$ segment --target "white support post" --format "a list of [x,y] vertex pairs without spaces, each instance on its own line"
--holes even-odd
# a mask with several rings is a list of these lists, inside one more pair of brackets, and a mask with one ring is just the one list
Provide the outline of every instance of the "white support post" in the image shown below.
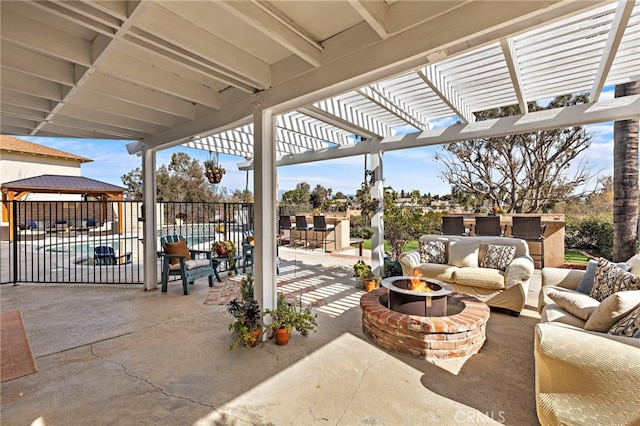
[[275,138],[275,119],[271,111],[258,109],[254,113],[254,191],[255,195],[254,226],[255,243],[254,250],[254,293],[262,309],[275,309],[277,300],[276,243],[277,228],[276,223],[276,161]]
[[373,140],[371,155],[371,166],[375,181],[371,189],[371,198],[379,200],[378,208],[373,215],[371,224],[373,229],[372,244],[372,270],[375,276],[382,276],[384,271],[384,223],[383,219],[384,205],[383,170],[382,152],[379,149],[380,143],[380,139]]
[[156,233],[157,225],[156,204],[156,155],[155,151],[148,149],[143,149],[142,154],[143,190],[143,201],[145,209],[143,228],[144,283],[143,290],[153,290],[158,287],[157,258],[157,238]]

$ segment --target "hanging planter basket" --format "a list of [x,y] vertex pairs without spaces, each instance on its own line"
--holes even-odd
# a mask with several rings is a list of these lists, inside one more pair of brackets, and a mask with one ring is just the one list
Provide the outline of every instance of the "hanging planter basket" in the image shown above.
[[221,183],[222,177],[226,172],[224,168],[219,165],[218,157],[218,153],[216,153],[215,160],[211,158],[203,162],[205,175],[210,183],[214,184]]

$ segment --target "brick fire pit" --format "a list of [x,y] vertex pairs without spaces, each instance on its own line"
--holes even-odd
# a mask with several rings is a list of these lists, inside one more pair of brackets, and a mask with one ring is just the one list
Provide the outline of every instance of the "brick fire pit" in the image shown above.
[[440,317],[425,317],[395,312],[386,307],[387,289],[382,287],[361,296],[360,305],[362,310],[363,332],[377,345],[391,351],[405,354],[422,359],[448,359],[465,357],[478,353],[486,339],[486,324],[490,315],[489,307],[484,303],[469,295],[454,292],[448,296],[452,303],[463,303],[464,307],[458,314]]

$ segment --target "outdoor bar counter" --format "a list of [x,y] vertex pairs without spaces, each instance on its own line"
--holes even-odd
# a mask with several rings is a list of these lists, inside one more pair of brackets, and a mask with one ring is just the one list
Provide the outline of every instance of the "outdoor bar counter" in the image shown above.
[[[541,216],[541,223],[545,225],[544,240],[544,266],[562,267],[564,265],[565,237],[565,221],[564,214],[542,214],[537,216]],[[500,220],[501,226],[504,231],[504,236],[511,236],[511,215],[502,215]],[[475,217],[481,215],[465,216],[464,223],[466,228],[471,230],[471,235],[474,235],[473,230],[474,229]],[[528,242],[530,253],[536,256],[540,251],[540,244],[536,242]],[[535,260],[536,268],[540,267],[539,261]]]
[[[327,243],[327,251],[341,250],[350,248],[350,218],[344,215],[325,215],[326,225],[334,225],[335,229],[331,232],[325,234],[318,232],[316,237],[320,240],[323,236],[326,240],[330,241],[335,239],[335,247],[333,242]],[[305,240],[305,232],[294,229],[291,232],[291,240],[293,245],[295,241]],[[308,243],[314,240],[316,236],[312,230],[307,231],[307,239]],[[313,216],[312,214],[305,215],[308,224],[313,225]],[[295,216],[291,216],[291,223],[295,225]]]

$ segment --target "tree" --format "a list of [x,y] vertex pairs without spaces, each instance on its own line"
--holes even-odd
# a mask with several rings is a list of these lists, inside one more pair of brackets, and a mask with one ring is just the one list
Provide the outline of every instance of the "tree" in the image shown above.
[[[638,207],[640,191],[638,185],[638,133],[639,129],[638,118],[614,122],[614,217],[613,260],[617,262],[627,260],[636,253],[638,238]],[[615,91],[615,97],[619,97],[631,95],[640,94],[640,80],[616,86]]]
[[[188,154],[180,152],[172,155],[170,163],[166,165],[161,165],[156,173],[156,192],[158,201],[189,202],[208,202],[223,201],[229,197],[226,188],[216,185],[209,184],[205,177],[203,168],[199,161],[191,158]],[[143,196],[142,181],[142,171],[139,167],[120,177],[127,190],[131,199],[136,200],[142,200]],[[243,193],[240,201],[248,200],[252,198],[250,191],[248,194]]]
[[133,200],[137,200],[138,201],[143,199],[143,182],[142,171],[139,167],[135,169],[120,177],[123,183],[127,189],[128,197]]
[[[580,126],[570,128],[549,130],[526,134],[519,134],[487,139],[474,140],[452,143],[444,146],[444,152],[436,155],[436,160],[444,163],[445,169],[441,176],[450,184],[454,185],[461,191],[476,198],[479,203],[488,202],[492,205],[498,205],[508,212],[534,212],[549,210],[555,203],[568,197],[591,177],[586,169],[586,164],[580,162],[571,177],[568,172],[576,157],[590,146],[591,136]],[[587,95],[556,97],[546,109],[535,103],[529,103],[529,111],[564,107],[588,101]],[[478,121],[519,114],[519,107],[515,105],[477,113]]]
[[310,186],[307,182],[302,182],[297,184],[295,189],[287,191],[283,194],[282,198],[283,202],[286,202],[294,204],[309,204],[310,200]]
[[[422,220],[422,209],[417,206],[404,203],[400,204],[397,201],[399,197],[397,193],[390,187],[386,187],[384,194],[384,238],[389,243],[391,260],[395,261],[402,252],[407,241],[416,238],[424,232]],[[410,201],[418,201],[414,199]]]
[[310,201],[314,209],[319,208],[323,208],[328,198],[331,194],[333,190],[324,188],[322,185],[318,184],[310,194]]

